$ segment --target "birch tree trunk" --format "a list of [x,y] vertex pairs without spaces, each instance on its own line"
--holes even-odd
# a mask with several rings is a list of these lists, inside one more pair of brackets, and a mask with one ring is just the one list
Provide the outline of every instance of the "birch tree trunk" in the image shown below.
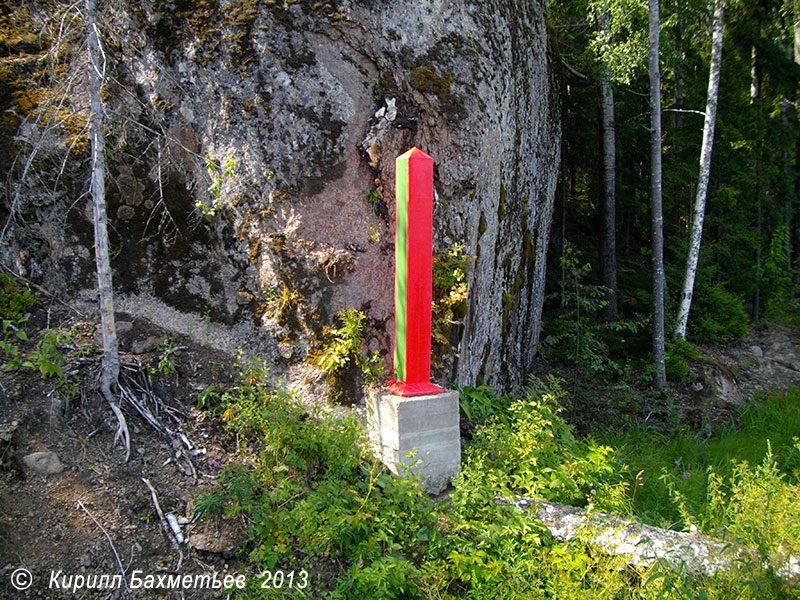
[[712,154],[717,107],[718,102],[723,40],[724,0],[715,0],[710,71],[700,161],[699,177],[697,186],[689,249],[684,278],[683,288],[674,335],[677,338],[685,338],[700,250]]
[[[760,142],[755,149],[756,153],[753,170],[756,185],[755,189],[756,197],[756,241],[755,266],[756,278],[753,302],[752,318],[753,322],[759,322],[761,306],[761,275],[762,253],[761,247],[762,231],[762,180],[761,147]],[[751,49],[751,91],[750,104],[756,106],[759,123],[761,123],[761,71],[759,66],[757,49],[754,44]]]
[[[606,295],[607,304],[603,309],[602,316],[605,321],[613,321],[619,318],[617,295],[616,233],[615,194],[616,179],[615,162],[616,156],[615,137],[614,94],[611,84],[608,65],[603,61],[599,85],[599,94],[601,133],[602,175],[600,249],[600,272],[601,284],[611,290]],[[608,37],[610,28],[608,7],[603,6],[598,16],[598,26],[604,37]]]
[[[793,208],[795,243],[795,283],[800,284],[800,134],[796,137],[795,148],[795,177],[793,190],[794,194],[794,204]],[[792,0],[793,30],[793,58],[795,64],[800,64],[800,0]]]
[[652,343],[653,353],[654,387],[659,390],[666,388],[664,316],[664,291],[665,287],[663,253],[662,177],[661,106],[661,83],[659,53],[660,29],[659,0],[649,0],[649,70],[651,121],[651,217],[652,239],[652,286],[653,290],[652,323]]
[[109,248],[105,194],[105,149],[103,123],[102,85],[105,72],[105,62],[97,26],[96,0],[87,0],[88,46],[89,52],[90,122],[90,133],[92,156],[91,194],[93,199],[93,212],[95,247],[95,257],[103,346],[103,358],[100,388],[103,394],[110,403],[114,404],[111,389],[117,382],[119,371],[118,344],[115,327],[113,290]]

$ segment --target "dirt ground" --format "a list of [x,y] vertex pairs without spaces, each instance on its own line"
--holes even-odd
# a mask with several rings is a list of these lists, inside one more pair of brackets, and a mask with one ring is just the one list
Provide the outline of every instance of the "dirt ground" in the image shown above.
[[[141,320],[127,320],[124,314],[117,317],[123,324],[120,345],[126,373],[135,365],[156,367],[164,352],[156,344],[171,339],[173,372],[151,376],[152,390],[164,401],[165,412],[158,416],[174,433],[170,437],[155,430],[129,406],[121,405],[130,431],[130,457],[126,462],[123,444],[114,442],[118,424],[107,404],[92,388],[100,365],[96,354],[74,359],[63,367],[81,391],[67,402],[52,380],[26,369],[0,373],[0,598],[126,598],[124,582],[121,589],[63,591],[64,585],[90,584],[89,575],[114,577],[124,571],[129,585],[138,583],[131,575],[138,570],[143,589],[131,591],[131,598],[227,597],[221,592],[143,590],[146,575],[193,574],[244,575],[243,565],[232,553],[243,539],[244,522],[192,523],[192,501],[199,492],[213,487],[223,465],[238,458],[234,441],[224,430],[218,419],[196,409],[197,394],[210,385],[228,385],[234,358],[170,335]],[[161,521],[145,479],[152,485],[162,512],[191,522],[182,525],[181,533],[204,551],[185,545],[175,546],[160,525]],[[37,452],[54,452],[64,467],[58,474],[39,474],[22,465],[22,457]],[[76,332],[77,346],[89,346],[94,337],[93,326],[64,314],[49,314],[50,323]],[[39,314],[25,326],[30,332],[46,325]],[[22,592],[27,575],[16,571],[24,567],[34,582]],[[112,587],[115,580],[95,580]]]
[[[62,589],[66,584],[112,582],[111,577],[124,573],[127,584],[144,583],[147,576],[167,578],[172,575],[256,576],[233,551],[244,541],[245,522],[235,520],[208,522],[193,519],[192,504],[198,493],[213,488],[221,468],[228,462],[242,459],[234,440],[224,429],[219,418],[196,408],[198,393],[212,385],[223,388],[230,384],[235,358],[163,330],[142,319],[119,313],[121,355],[128,374],[154,367],[166,356],[172,364],[168,374],[155,372],[150,379],[153,392],[164,402],[158,419],[172,429],[172,435],[157,432],[130,406],[121,404],[131,433],[129,460],[115,435],[118,424],[107,403],[94,390],[100,364],[95,341],[95,325],[53,306],[48,312],[39,311],[25,326],[31,332],[54,326],[73,331],[64,371],[76,384],[77,394],[70,399],[50,380],[28,369],[0,372],[0,598],[226,598],[224,591],[125,589]],[[787,388],[800,383],[800,345],[794,332],[774,326],[757,326],[743,343],[729,350],[709,349],[690,368],[689,378],[675,389],[686,419],[710,422],[727,419],[741,403],[751,402],[758,389]],[[54,452],[64,469],[54,474],[40,474],[22,465],[22,458],[36,452]],[[190,543],[176,545],[159,515],[147,480],[152,486],[162,513],[182,520],[180,531]],[[36,337],[22,345],[27,354],[35,348]],[[25,591],[14,588],[24,586],[29,575],[33,582]]]

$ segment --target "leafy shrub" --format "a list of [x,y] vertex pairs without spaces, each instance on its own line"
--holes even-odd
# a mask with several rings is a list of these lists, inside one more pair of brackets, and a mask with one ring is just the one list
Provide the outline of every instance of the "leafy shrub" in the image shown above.
[[737,342],[748,334],[749,318],[745,311],[742,299],[726,291],[725,287],[720,283],[714,283],[707,286],[699,287],[696,292],[689,321],[689,330],[694,337],[702,342],[706,341],[716,345],[727,345]]
[[[410,471],[405,478],[392,475],[370,454],[362,426],[351,418],[337,418],[323,406],[308,406],[286,391],[270,387],[261,361],[239,362],[239,381],[222,395],[226,425],[237,435],[242,458],[221,471],[219,489],[201,496],[194,504],[199,515],[241,515],[249,525],[249,541],[245,549],[254,569],[307,569],[315,589],[294,590],[292,597],[351,598],[529,599],[536,598],[745,598],[785,597],[780,588],[767,588],[747,571],[710,577],[669,572],[665,565],[646,570],[626,566],[623,557],[609,558],[582,542],[554,543],[539,521],[496,499],[499,495],[522,494],[630,514],[626,480],[633,479],[610,447],[577,439],[559,414],[565,395],[557,380],[531,380],[527,388],[511,399],[506,419],[491,418],[476,430],[449,499],[434,506],[423,492],[421,481]],[[765,463],[764,470],[752,478],[748,469],[733,474],[709,509],[686,504],[704,526],[749,540],[786,540],[784,547],[794,550],[800,535],[792,516],[797,510],[798,489]],[[260,590],[250,582],[243,598],[285,597]],[[776,515],[757,515],[763,522],[754,529],[752,513],[766,505],[776,507]],[[498,401],[490,388],[478,388],[490,403]],[[635,484],[649,486],[653,483],[639,472]],[[647,443],[648,457],[665,443]],[[335,568],[335,577],[318,576]],[[670,504],[666,492],[661,503]]]
[[198,394],[196,406],[197,410],[211,410],[217,406],[221,398],[220,391],[213,385],[206,388]]
[[0,273],[0,319],[9,321],[14,325],[19,325],[24,316],[25,312],[32,307],[35,302],[36,297],[27,287],[23,287],[12,277],[4,273]]
[[39,371],[43,377],[54,377],[63,378],[62,367],[66,360],[58,347],[69,343],[70,338],[70,334],[59,330],[50,329],[46,329],[41,332],[41,337],[37,343],[36,347],[22,363],[24,367]]
[[176,371],[176,366],[171,356],[177,349],[174,344],[174,337],[168,337],[156,345],[156,350],[160,352],[159,357],[159,361],[157,367],[158,372],[165,376],[167,376]]
[[333,329],[328,332],[331,341],[320,358],[319,364],[325,372],[332,374],[344,368],[352,361],[356,361],[360,356],[365,317],[364,313],[353,308],[349,308],[338,311],[337,316],[342,326],[338,329]]
[[532,378],[523,396],[509,407],[510,416],[507,422],[493,421],[477,431],[467,455],[465,470],[472,465],[480,465],[486,485],[491,489],[504,490],[564,503],[582,505],[591,503],[607,510],[621,510],[629,508],[626,501],[627,485],[621,477],[624,467],[615,461],[611,447],[576,440],[570,427],[559,414],[562,410],[561,403],[565,395],[558,380],[551,378],[545,381]]
[[[467,288],[466,276],[469,264],[475,258],[464,253],[465,248],[463,244],[454,243],[445,253],[434,256],[432,267],[433,300],[432,305],[432,338],[433,342],[440,345],[443,353],[453,353],[450,339],[450,335],[453,325],[458,324],[466,314],[468,293]],[[438,360],[434,353],[434,361]]]
[[216,490],[211,492],[204,492],[198,495],[194,502],[194,514],[199,517],[203,518],[207,518],[221,515],[228,501],[228,497]]
[[28,340],[27,335],[21,326],[27,319],[24,313],[35,304],[35,296],[28,288],[20,286],[14,278],[4,273],[0,273],[0,321],[2,321],[2,339],[0,339],[0,346],[7,361],[3,365],[3,369],[10,369],[20,366],[22,363],[19,357],[19,342]]
[[701,350],[681,337],[668,343],[666,350],[666,372],[668,381],[683,381],[688,375],[688,365],[689,361],[696,360],[701,356]]
[[330,595],[331,600],[347,600],[353,598],[376,598],[391,600],[412,600],[423,597],[416,581],[419,574],[417,567],[410,561],[400,555],[392,554],[380,558],[364,566],[354,565],[339,578],[336,591]]
[[495,393],[494,389],[490,386],[482,384],[476,387],[471,386],[455,387],[459,393],[459,403],[462,414],[469,420],[483,421],[493,416],[503,417],[505,414],[511,402],[511,398],[507,395],[502,395]]
[[[785,590],[775,576],[775,571],[784,566],[790,556],[797,557],[800,553],[800,521],[797,517],[800,512],[800,485],[786,481],[786,475],[780,471],[768,443],[768,450],[761,464],[751,468],[747,461],[730,461],[732,468],[729,476],[723,476],[713,467],[708,468],[706,503],[698,506],[680,492],[676,481],[668,472],[661,477],[667,481],[670,494],[686,526],[695,526],[724,540],[758,550],[758,555],[743,554],[738,560],[743,573],[723,573],[717,579],[723,582],[732,581],[742,587],[751,586],[759,597],[796,597],[785,595]],[[676,587],[674,581],[667,581],[667,587]],[[800,443],[796,439],[796,449],[800,452]],[[770,571],[763,571],[766,566]]]
[[220,478],[226,514],[245,512],[250,516],[250,558],[261,568],[271,568],[283,562],[293,561],[293,549],[300,549],[309,562],[337,557],[353,567],[342,575],[339,584],[342,598],[364,593],[370,597],[414,597],[413,571],[410,560],[419,558],[435,527],[433,514],[418,478],[412,474],[399,478],[387,473],[382,464],[371,456],[361,425],[351,417],[337,418],[326,407],[305,405],[290,393],[268,387],[263,363],[256,361],[241,366],[239,383],[222,395],[227,407],[223,416],[245,450],[244,459],[247,464],[227,467]]
[[23,329],[17,325],[26,320],[22,318],[15,324],[12,320],[6,319],[2,319],[3,338],[0,342],[0,349],[2,349],[5,356],[8,360],[3,364],[3,368],[7,370],[20,366],[21,362],[19,358],[19,349],[18,342],[28,340],[27,335]]
[[336,315],[341,324],[340,328],[327,330],[325,335],[330,340],[318,360],[318,365],[327,373],[334,376],[345,370],[348,366],[357,365],[366,381],[370,383],[375,383],[384,370],[383,360],[378,350],[368,354],[362,352],[366,315],[362,312],[354,308],[339,310]]
[[[708,484],[708,504],[702,515],[702,525],[705,529],[725,532],[748,546],[758,548],[764,556],[785,560],[789,556],[800,557],[800,485],[788,483],[769,447],[761,465],[751,466],[745,461],[733,463],[733,474],[726,479],[710,470]],[[800,453],[800,441],[795,447]]]

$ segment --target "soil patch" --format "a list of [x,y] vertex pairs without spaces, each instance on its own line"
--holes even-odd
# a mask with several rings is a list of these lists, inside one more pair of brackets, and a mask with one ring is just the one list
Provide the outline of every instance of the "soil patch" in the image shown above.
[[[159,397],[163,412],[157,417],[171,429],[172,435],[159,433],[130,406],[121,404],[130,432],[130,458],[115,437],[118,424],[107,404],[94,390],[100,360],[94,346],[94,325],[53,310],[33,315],[25,329],[31,333],[47,325],[71,332],[70,348],[61,349],[70,360],[62,366],[73,390],[58,389],[55,378],[46,378],[27,368],[0,373],[0,598],[139,598],[226,597],[221,590],[132,590],[128,597],[123,589],[65,591],[57,587],[123,573],[128,583],[136,570],[142,580],[149,575],[216,575],[221,581],[226,574],[253,576],[231,551],[242,544],[246,524],[239,521],[211,524],[193,519],[192,502],[200,492],[214,487],[221,468],[229,461],[239,460],[234,441],[224,430],[218,417],[196,408],[198,393],[211,386],[229,386],[234,360],[231,356],[154,327],[147,321],[120,313],[120,345],[125,372]],[[200,551],[189,544],[173,545],[172,532],[164,530],[145,479],[153,486],[162,512],[178,522],[180,535],[198,540],[214,538],[209,551]],[[64,468],[59,472],[45,475],[22,465],[22,458],[35,452],[54,452]],[[11,575],[22,567],[32,575],[33,583],[25,592],[14,589]],[[38,338],[33,335],[20,351],[29,354]],[[142,372],[152,369],[148,387]],[[58,586],[51,585],[54,572]]]

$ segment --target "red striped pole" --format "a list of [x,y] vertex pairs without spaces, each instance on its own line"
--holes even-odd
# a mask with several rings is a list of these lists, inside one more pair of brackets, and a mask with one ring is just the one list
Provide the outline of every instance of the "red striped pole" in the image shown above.
[[389,382],[387,389],[394,394],[405,397],[439,393],[444,390],[430,383],[432,272],[433,158],[415,147],[396,159],[395,316],[394,359],[394,379]]

